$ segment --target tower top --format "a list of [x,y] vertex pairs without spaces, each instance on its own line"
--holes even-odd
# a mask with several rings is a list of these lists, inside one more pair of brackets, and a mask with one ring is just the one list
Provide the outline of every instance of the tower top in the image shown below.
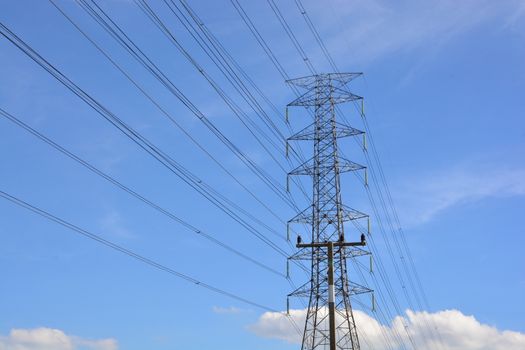
[[326,73],[308,76],[287,80],[286,83],[307,89],[310,89],[317,86],[322,85],[331,85],[335,87],[341,87],[345,85],[352,80],[362,75],[364,73],[358,72],[354,73]]

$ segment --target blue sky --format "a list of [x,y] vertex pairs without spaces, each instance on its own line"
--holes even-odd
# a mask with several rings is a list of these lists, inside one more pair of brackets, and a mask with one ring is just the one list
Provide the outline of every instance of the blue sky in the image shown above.
[[[325,2],[304,1],[304,5],[341,70],[366,74],[351,84],[352,92],[365,97],[366,113],[400,219],[430,305],[426,312],[410,312],[388,257],[383,237],[372,217],[372,230],[380,252],[401,303],[402,313],[395,322],[381,325],[391,331],[405,321],[419,341],[418,320],[428,316],[446,336],[447,349],[522,349],[525,343],[525,262],[522,218],[525,207],[525,102],[525,4],[521,1],[355,1],[329,0]],[[297,335],[281,317],[205,290],[124,256],[1,199],[0,204],[0,316],[0,349],[192,349],[213,348],[298,349]],[[284,310],[291,287],[285,280],[217,247],[90,172],[2,117],[0,121],[0,189],[81,227],[200,280],[278,310]],[[0,107],[88,162],[202,230],[263,263],[284,272],[286,260],[253,237],[126,138],[3,37],[0,41]],[[283,235],[287,229],[180,132],[47,1],[3,2],[0,20],[83,89],[203,180]],[[131,1],[100,1],[107,12],[216,126],[247,154],[284,186],[286,177],[202,77]],[[286,221],[295,213],[271,192],[173,96],[125,52],[73,1],[56,2],[143,87],[146,91],[224,166]],[[284,106],[295,98],[228,0],[190,2],[199,16],[282,113],[267,111],[284,133],[288,133],[283,122]],[[265,1],[240,1],[291,78],[310,74]],[[160,0],[152,3],[186,49],[252,118],[256,117]],[[331,69],[292,0],[277,2],[318,72]],[[362,184],[349,174],[342,178],[344,203],[366,212],[372,212]],[[362,164],[366,161],[360,149],[351,141],[341,141],[346,156]],[[292,129],[306,125],[307,113],[298,109],[290,110]],[[363,328],[379,329],[365,308],[356,305]],[[364,127],[351,106],[344,109],[355,128]],[[301,322],[302,304],[293,302],[294,316]],[[295,188],[291,191],[302,208],[308,205]],[[264,232],[286,250],[286,242]],[[294,270],[293,279],[298,285],[304,277]],[[277,160],[288,166],[280,153]],[[369,330],[372,345],[376,336]]]

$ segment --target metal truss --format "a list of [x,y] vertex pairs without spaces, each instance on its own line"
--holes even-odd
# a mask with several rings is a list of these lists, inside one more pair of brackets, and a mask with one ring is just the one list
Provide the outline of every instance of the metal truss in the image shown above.
[[288,296],[309,298],[308,307],[301,350],[327,349],[360,350],[359,339],[353,314],[350,297],[354,295],[371,292],[367,287],[348,281],[346,260],[371,254],[358,245],[365,246],[363,235],[360,243],[345,243],[344,223],[353,220],[369,220],[368,215],[342,204],[340,185],[340,174],[347,171],[367,171],[364,166],[338,156],[338,138],[362,135],[362,131],[336,121],[335,104],[363,99],[349,91],[346,85],[362,73],[331,73],[303,77],[286,82],[305,89],[305,93],[287,105],[289,106],[313,107],[315,111],[313,123],[287,139],[287,151],[289,141],[313,141],[313,156],[290,172],[287,176],[304,175],[312,177],[313,183],[312,204],[290,220],[288,226],[297,223],[306,224],[311,227],[310,244],[298,244],[299,250],[288,260],[309,260],[311,264],[311,279]]

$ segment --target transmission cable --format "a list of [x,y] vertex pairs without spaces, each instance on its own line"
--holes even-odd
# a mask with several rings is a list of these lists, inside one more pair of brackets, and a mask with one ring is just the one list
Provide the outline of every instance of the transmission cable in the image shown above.
[[[256,28],[252,28],[252,26],[255,27],[242,7],[237,0],[232,0],[232,3],[237,10],[239,14],[256,37],[258,32]],[[285,27],[285,30],[292,41],[294,45],[305,62],[308,66],[309,66],[306,60],[304,60],[304,50],[301,49],[300,43],[297,43],[295,36],[292,36]],[[268,2],[275,14],[279,19],[284,26],[286,25],[282,22],[287,22],[282,15],[273,1],[268,0]],[[407,332],[413,346],[415,345],[409,333]],[[261,45],[264,45],[264,39],[258,40]],[[267,54],[271,51],[264,50]],[[395,301],[395,296],[392,295]],[[248,17],[246,20],[245,17]],[[322,44],[322,41],[319,43]]]
[[[396,210],[391,195],[374,142],[372,134],[365,115],[361,112],[366,132],[369,136],[372,151],[380,176],[381,181],[385,189],[390,207],[395,221],[399,228],[398,229],[402,239],[406,254],[409,258],[412,271],[418,283],[421,292],[424,293],[419,277],[417,275],[417,271],[410,252],[406,243],[406,239]],[[332,57],[326,47],[320,35],[308,14],[301,0],[294,0],[298,8],[308,25],[308,26],[322,50],[326,58],[332,67],[336,72],[340,72]],[[405,271],[417,302],[422,310],[417,289],[413,285],[411,273],[407,271]],[[402,265],[406,269],[406,264],[397,238],[396,231],[392,226],[391,228],[397,249],[401,254]],[[378,183],[377,190],[381,202],[383,202],[381,191]],[[368,157],[368,153],[366,149],[363,150],[369,164],[373,164]],[[388,210],[384,207],[383,207],[385,214],[389,216]],[[371,172],[374,173],[374,168],[371,166]],[[391,220],[387,219],[390,225],[391,227]],[[346,118],[340,110],[342,116],[346,119]],[[444,346],[442,340],[440,345]],[[442,336],[438,333],[439,339]],[[373,173],[373,181],[375,177]],[[427,302],[427,308],[429,307]]]
[[196,279],[186,274],[184,274],[158,262],[108,240],[105,239],[99,235],[93,233],[79,227],[44,210],[28,203],[1,190],[0,191],[0,196],[10,202],[67,228],[83,236],[99,243],[139,261],[184,280],[188,282],[209,290],[215,293],[226,296],[230,298],[249,305],[271,312],[278,312],[277,310],[237,295]]
[[[306,65],[312,74],[317,74],[317,73],[310,60],[306,54],[302,46],[299,42],[294,33],[291,29],[286,19],[281,12],[279,8],[273,0],[267,0],[267,2],[271,8],[273,12],[279,21],[284,30],[292,42],[294,46],[299,53],[303,61]],[[237,2],[237,0],[233,0]]]
[[271,267],[243,253],[193,225],[152,201],[122,183],[73,153],[33,128],[15,116],[0,108],[0,115],[24,130],[73,160],[92,172],[156,210],[181,225],[215,244],[240,257],[270,272],[282,277],[286,277],[285,275]]
[[[84,31],[79,27],[77,23],[60,8],[53,0],[49,0],[56,8],[97,50],[118,70],[162,113],[168,118],[200,149],[240,186],[273,216],[281,222],[285,223],[283,219],[279,216],[251,190],[245,185],[213,155],[203,146],[168,112],[149,94],[145,90],[138,82],[134,79],[101,47]],[[271,233],[275,234],[272,229],[269,229]],[[279,234],[278,236],[282,238]]]
[[[116,40],[118,44],[122,47],[149,72],[180,101],[224,144],[258,177],[277,195],[288,204],[291,205],[287,196],[277,181],[270,176],[243,152],[208,119],[182,92],[134,42],[97,4],[93,2],[95,8],[89,4],[84,0],[76,0],[80,5],[110,36]],[[173,122],[173,118],[168,118]]]
[[[302,3],[301,0],[294,0],[298,9],[303,16],[309,28],[320,47],[323,53],[335,72],[339,72],[338,68],[320,36]],[[401,260],[416,300],[419,302],[418,294],[417,291],[413,285],[411,275],[408,271],[402,253],[402,249],[400,248],[396,233],[392,226],[391,220],[388,218],[388,222],[395,240],[397,250],[401,255]],[[412,304],[411,299],[407,293],[402,276],[401,276],[396,262],[392,255],[391,255],[397,274],[400,279],[405,296],[410,305]],[[380,189],[378,192],[385,214],[389,216],[388,211],[384,205],[382,195]],[[349,124],[341,109],[336,105],[337,110],[341,115],[347,124]],[[391,199],[389,198],[392,212],[394,212],[394,216],[396,216],[395,208]],[[380,162],[374,147],[372,144],[373,153],[376,158],[376,162]],[[365,129],[369,133],[369,129],[363,114]],[[382,178],[383,182],[388,192],[388,188],[383,173]],[[429,328],[431,333],[434,333],[434,329],[426,325],[428,330]],[[370,164],[372,164],[369,160],[365,149],[365,155]],[[439,338],[438,340],[442,343],[439,345],[444,346],[443,342]],[[375,177],[373,170],[371,167],[373,177]],[[391,253],[389,244],[391,243],[387,242],[389,247],[389,252]],[[380,172],[382,172],[382,169],[379,164]],[[397,222],[400,228],[399,218]],[[356,106],[355,100],[353,105]],[[414,266],[411,267],[415,270]],[[437,335],[441,338],[440,334]],[[389,238],[385,235],[387,239]]]
[[[221,71],[233,85],[232,79],[239,79],[238,75],[233,72],[228,75],[224,72],[229,72],[233,70],[228,63],[224,64],[221,63],[221,58],[224,59],[224,54],[215,55],[209,46],[198,32],[194,34],[195,28],[188,20],[184,21],[181,17],[186,17],[173,1],[165,2],[172,12],[183,25],[190,34],[199,45],[214,62]],[[135,1],[154,23],[187,58],[198,68],[200,68],[178,41],[156,13],[147,3],[141,0],[135,0]],[[293,179],[298,185],[305,197],[309,200],[309,196],[305,191],[301,183]],[[197,20],[198,18],[186,3],[185,8],[189,12],[191,17]],[[213,40],[209,35],[205,35],[212,44],[213,46]],[[294,203],[294,209],[299,210],[292,197],[291,196],[291,199]],[[213,86],[213,80],[206,78]],[[201,23],[199,19],[196,25],[200,26]],[[204,75],[202,68],[198,70]],[[238,83],[242,85],[242,81]]]
[[[280,130],[262,107],[246,85],[242,80],[240,76],[245,77],[264,99],[269,100],[239,66],[218,40],[204,25],[202,21],[189,5],[184,0],[179,0],[187,15],[183,11],[173,0],[164,0],[165,4],[186,30],[229,82],[262,121],[273,133],[281,145],[285,142],[285,137]],[[159,29],[165,32],[165,33],[172,42],[175,37],[151,7],[143,0],[134,0],[150,18]],[[309,200],[308,195],[305,191],[300,182],[297,183],[307,200]],[[301,156],[292,149],[292,156],[296,157],[301,161]],[[207,79],[212,86],[216,83],[209,76]],[[226,104],[232,103],[225,99]],[[283,149],[277,149],[281,153]],[[199,70],[203,75],[206,73]],[[220,88],[214,87],[218,91]],[[290,160],[286,158],[290,165]],[[176,42],[174,45],[178,46]]]
[[186,169],[125,123],[78,86],[47,61],[4,25],[0,22],[0,33],[7,39],[59,81],[61,83],[85,102],[100,115],[145,151],[156,159],[160,163],[222,211],[256,237],[281,255],[287,256],[286,252],[247,222],[230,208],[224,204],[224,202],[217,198],[218,193],[209,187],[204,187],[205,183]]
[[[213,33],[188,3],[184,0],[178,0],[182,5],[194,22],[201,30],[204,35],[215,49],[219,52],[221,57],[222,57],[234,67],[245,80],[257,93],[273,111],[276,115],[280,116],[280,119],[291,134],[292,130],[289,123],[285,122],[285,117],[282,112],[275,105],[240,65],[234,57],[232,56],[221,42]],[[272,126],[283,140],[287,138],[273,122]],[[303,154],[297,154],[297,156],[301,161],[304,156]],[[169,0],[171,1],[173,4],[173,0]]]
[[[280,113],[267,97],[262,92],[248,75],[226,49],[219,40],[205,25],[203,21],[185,0],[179,0],[185,10],[196,26],[190,24],[186,16],[173,0],[170,0],[171,4],[167,3],[172,12],[177,11],[180,15],[174,13],[177,18],[184,26],[194,39],[212,60],[222,72],[226,71],[233,80],[238,80],[237,85],[245,86],[239,77],[239,75],[243,77],[273,109],[278,115]],[[306,192],[301,181],[293,176],[292,181],[297,184],[308,202],[312,201]],[[302,162],[306,162],[300,148],[298,153],[294,148],[288,147],[292,154]],[[292,130],[286,118],[283,118],[284,123],[291,134]],[[273,122],[273,126],[282,138],[285,138]],[[238,75],[232,67],[232,66],[240,73]],[[200,29],[201,35],[194,26]],[[250,92],[248,88],[244,87],[244,90]],[[290,161],[287,156],[288,163],[291,165]],[[291,84],[287,86],[293,87]],[[210,43],[209,45],[206,40]]]

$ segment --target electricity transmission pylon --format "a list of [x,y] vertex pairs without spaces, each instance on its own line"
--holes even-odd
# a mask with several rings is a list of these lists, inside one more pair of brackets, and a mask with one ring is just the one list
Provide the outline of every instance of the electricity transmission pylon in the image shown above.
[[314,122],[287,139],[287,152],[289,147],[288,141],[313,140],[313,157],[290,172],[288,176],[305,175],[312,177],[313,183],[312,204],[289,221],[289,225],[295,223],[302,223],[311,227],[311,243],[302,242],[300,235],[297,244],[298,250],[290,260],[311,260],[311,280],[288,295],[309,298],[307,314],[302,343],[302,350],[326,349],[335,350],[360,349],[359,339],[350,299],[351,295],[372,292],[368,288],[349,281],[347,274],[347,259],[370,254],[360,246],[366,246],[366,237],[363,231],[358,242],[345,242],[345,222],[362,219],[369,220],[367,215],[342,204],[340,173],[352,171],[364,171],[366,180],[366,167],[341,157],[338,151],[338,139],[343,137],[364,136],[364,132],[336,121],[336,105],[363,99],[347,90],[347,84],[362,73],[329,73],[289,80],[288,83],[307,90],[305,93],[287,105],[287,120],[289,106],[302,106],[314,110]]

